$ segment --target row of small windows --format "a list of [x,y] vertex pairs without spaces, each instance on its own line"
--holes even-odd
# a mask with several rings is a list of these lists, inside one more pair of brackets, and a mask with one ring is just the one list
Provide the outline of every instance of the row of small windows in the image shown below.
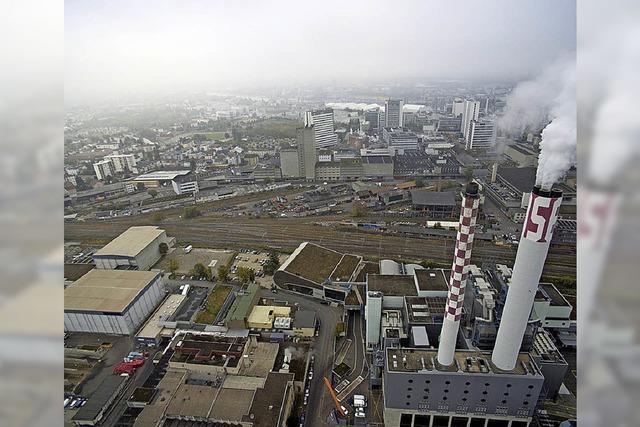
[[[445,380],[445,385],[450,385],[452,381],[447,380],[446,382]],[[413,379],[409,379],[407,383],[411,384],[415,381]],[[424,380],[425,384],[430,384],[432,380]],[[471,384],[468,380],[466,383],[465,381],[465,386],[470,386]],[[528,385],[528,389],[533,389],[535,385]],[[507,389],[508,388],[512,388],[512,384],[506,384]],[[488,383],[483,384],[487,387],[488,387],[492,384]],[[408,388],[408,390],[412,390],[412,388]]]

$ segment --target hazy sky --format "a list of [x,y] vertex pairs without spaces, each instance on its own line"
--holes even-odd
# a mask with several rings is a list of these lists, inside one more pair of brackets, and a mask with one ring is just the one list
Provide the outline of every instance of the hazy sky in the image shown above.
[[65,94],[69,103],[85,102],[104,97],[151,93],[168,93],[183,90],[223,91],[229,88],[294,84],[332,84],[385,81],[396,79],[520,79],[533,75],[560,55],[575,51],[575,2],[571,0],[520,0],[408,1],[266,1],[239,0],[229,1],[123,1],[67,0],[65,4]]

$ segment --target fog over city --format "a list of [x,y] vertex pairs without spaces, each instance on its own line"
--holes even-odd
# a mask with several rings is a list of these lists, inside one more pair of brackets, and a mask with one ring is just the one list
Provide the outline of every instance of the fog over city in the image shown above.
[[490,2],[468,2],[461,4],[432,1],[410,1],[401,3],[364,1],[308,3],[290,1],[218,2],[183,1],[178,8],[174,2],[108,2],[66,1],[65,6],[65,94],[67,105],[131,96],[196,91],[224,92],[240,88],[303,85],[330,85],[379,83],[392,84],[461,79],[514,81],[531,77],[560,56],[575,50],[575,3],[568,1],[517,2],[502,0]]

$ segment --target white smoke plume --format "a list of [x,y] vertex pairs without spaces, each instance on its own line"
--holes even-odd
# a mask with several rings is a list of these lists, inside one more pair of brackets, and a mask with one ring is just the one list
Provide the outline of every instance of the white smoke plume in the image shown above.
[[551,122],[544,129],[542,133],[541,148],[538,165],[536,183],[544,188],[549,188],[561,178],[577,161],[576,145],[577,141],[576,73],[575,61],[568,62],[557,78],[563,84],[554,101],[550,113]]
[[576,141],[577,137],[576,110],[576,67],[575,58],[564,58],[553,63],[534,79],[519,84],[508,97],[505,113],[498,121],[498,127],[507,134],[520,136],[526,129],[535,130],[543,128],[536,183],[545,188],[549,188],[562,177],[564,173],[576,163]]

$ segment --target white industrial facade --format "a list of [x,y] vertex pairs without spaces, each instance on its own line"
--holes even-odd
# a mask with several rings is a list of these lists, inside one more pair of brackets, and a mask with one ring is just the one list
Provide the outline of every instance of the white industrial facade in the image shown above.
[[[98,280],[104,280],[105,287],[95,286],[84,286],[80,284],[73,284],[65,290],[64,330],[71,332],[84,332],[126,335],[134,334],[149,315],[154,310],[165,295],[162,278],[159,273],[132,271],[103,271],[99,273],[113,273],[126,276],[143,274],[152,279],[143,279],[144,286],[131,292],[130,288],[125,289],[116,287],[109,288],[120,279],[110,280],[106,277]],[[120,301],[109,307],[112,301],[119,299],[122,294],[125,298],[119,306]],[[114,300],[107,300],[104,295],[114,296]],[[82,298],[89,300],[88,305],[82,302]],[[130,300],[127,295],[134,295]],[[85,289],[75,289],[74,286],[79,287]],[[77,295],[85,295],[78,299]],[[97,282],[94,278],[91,282]],[[95,294],[95,298],[91,297]]]
[[317,149],[331,147],[335,146],[338,141],[334,129],[334,115],[333,110],[329,108],[330,109],[315,110],[305,113],[304,120],[305,127],[313,126],[314,132],[315,148]]
[[133,267],[139,270],[148,270],[160,259],[161,255],[159,248],[161,243],[165,243],[169,246],[172,246],[172,239],[167,236],[165,231],[153,226],[142,226],[130,228],[94,254],[93,259],[98,269],[115,269],[125,267]]

